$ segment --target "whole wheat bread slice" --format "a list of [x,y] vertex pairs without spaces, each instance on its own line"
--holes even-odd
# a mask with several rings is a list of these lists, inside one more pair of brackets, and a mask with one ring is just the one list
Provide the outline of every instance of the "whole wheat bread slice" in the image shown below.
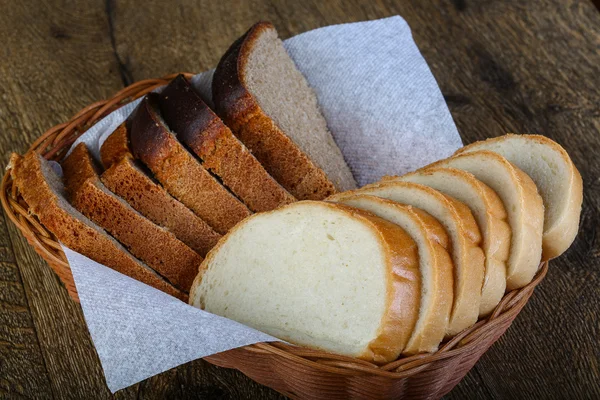
[[484,255],[481,247],[481,236],[475,220],[470,210],[462,203],[429,187],[411,182],[393,181],[384,181],[372,184],[357,190],[331,196],[328,200],[336,201],[338,197],[342,198],[352,194],[365,194],[380,197],[421,209],[437,219],[444,227],[450,239],[449,251],[454,265],[454,298],[451,316],[446,332],[447,336],[452,336],[464,329],[473,325],[478,319],[481,297],[481,292],[484,276]]
[[507,274],[507,289],[511,290],[526,286],[533,278],[541,261],[544,212],[543,203],[534,183],[530,177],[499,154],[490,151],[482,150],[481,151],[467,152],[433,163],[429,167],[449,167],[463,170],[471,173],[479,180],[493,189],[502,201],[506,210],[511,231],[511,242]]
[[255,214],[232,229],[208,255],[191,291],[190,304],[248,325],[293,343],[382,363],[396,360],[411,336],[419,312],[420,296],[420,278],[417,246],[409,235],[398,226],[369,213],[342,205],[324,202],[301,201],[264,213]]
[[237,223],[251,214],[250,210],[234,196],[210,174],[192,154],[187,151],[165,124],[160,114],[158,106],[158,95],[150,92],[142,101],[136,110],[131,121],[130,142],[134,156],[139,159],[151,170],[155,177],[170,194],[190,209],[206,222],[218,233],[224,234]]
[[102,174],[101,180],[108,189],[126,201],[137,211],[156,224],[169,230],[180,240],[203,257],[210,250],[222,236],[213,230],[210,226],[177,200],[170,195],[158,184],[154,182],[129,155],[114,163]]
[[213,100],[218,114],[278,182],[298,199],[323,199],[337,190],[341,191],[355,188],[356,184],[348,167],[328,128],[318,106],[316,96],[287,53],[273,25],[263,22],[255,25],[232,45],[219,62],[213,78]]
[[346,197],[343,193],[336,195],[336,202],[368,211],[397,225],[407,232],[417,245],[421,275],[421,289],[419,315],[416,325],[403,353],[409,355],[425,352],[432,352],[436,351],[445,334],[449,321],[453,300],[453,264],[447,250],[440,245],[440,231],[447,235],[440,223],[427,213],[415,207],[408,206],[375,196],[350,194]]
[[101,162],[104,168],[107,169],[113,164],[125,157],[131,155],[131,152],[129,144],[128,131],[125,121],[112,133],[108,137],[101,146],[100,151]]
[[485,272],[480,309],[480,317],[490,314],[505,294],[506,285],[507,265],[509,255],[511,232],[507,219],[507,213],[501,200],[493,190],[468,172],[452,168],[445,168],[431,167],[391,179],[395,179],[423,184],[455,198],[468,206],[476,220],[483,238],[482,248],[485,254]]
[[179,75],[160,93],[159,100],[160,110],[165,121],[171,130],[176,133],[178,139],[202,160],[202,165],[220,178],[223,183],[254,212],[267,211],[295,201],[295,198],[272,178],[258,161],[242,143],[233,135],[231,131],[213,111],[208,107],[183,75]]
[[63,244],[69,248],[99,263],[164,292],[184,300],[188,297],[179,290],[174,287],[154,271],[130,254],[124,247],[111,237],[101,228],[84,216],[67,201],[64,187],[60,177],[51,167],[48,162],[36,153],[30,152],[22,157],[16,154],[11,155],[9,167],[11,171],[11,176],[21,195],[27,203],[29,209],[50,232]]
[[188,291],[202,261],[202,257],[179,240],[170,232],[158,226],[136,211],[123,200],[108,190],[101,182],[90,154],[84,143],[80,143],[62,162],[66,188],[69,195],[69,199],[75,208],[109,232],[135,255],[167,279],[175,286],[184,291]]
[[458,150],[457,154],[481,150],[487,150],[495,152],[501,155],[528,175],[536,185],[545,205],[544,222],[544,230],[542,242],[544,259],[549,259],[557,257],[567,250],[573,241],[578,231],[583,197],[583,184],[581,175],[563,147],[549,138],[539,135],[509,134],[500,137],[474,143]]

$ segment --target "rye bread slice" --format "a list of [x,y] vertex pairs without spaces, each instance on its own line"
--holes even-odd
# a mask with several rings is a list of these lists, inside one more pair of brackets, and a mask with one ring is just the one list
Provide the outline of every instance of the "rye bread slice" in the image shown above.
[[130,142],[132,151],[135,157],[141,160],[152,172],[154,176],[171,195],[176,198],[205,221],[218,233],[224,234],[237,223],[251,214],[250,210],[234,196],[210,174],[192,154],[186,150],[163,120],[158,107],[158,95],[150,92],[142,101],[136,110],[131,121]]
[[219,62],[213,78],[213,99],[217,112],[234,133],[253,153],[271,175],[284,187],[297,198],[319,200],[324,198],[338,190],[348,190],[356,187],[356,183],[335,142],[318,107],[316,96],[287,53],[272,24],[263,22],[255,25],[232,45]]
[[29,152],[22,157],[12,153],[10,161],[11,176],[21,195],[28,204],[29,209],[50,232],[63,244],[72,250],[81,254],[116,271],[185,301],[186,295],[174,287],[149,267],[134,257],[119,243],[101,228],[78,211],[67,201],[64,187],[60,177],[51,167],[48,162],[37,153]]
[[233,135],[231,131],[215,113],[209,108],[195,91],[188,80],[183,75],[179,75],[160,93],[159,100],[160,110],[165,121],[171,130],[177,134],[177,138],[201,159],[204,167],[219,177],[224,184],[254,212],[268,211],[295,201],[295,198],[272,178],[258,161],[242,143]]
[[209,250],[214,247],[221,236],[213,230],[210,226],[177,200],[170,195],[158,184],[150,178],[131,156],[127,156],[115,163],[102,174],[101,180],[108,189],[126,201],[137,211],[156,224],[169,230],[180,240],[203,257]]
[[113,164],[119,161],[123,158],[131,154],[130,146],[129,145],[128,130],[125,121],[105,140],[100,149],[100,155],[102,164],[105,169],[107,169]]
[[158,226],[133,209],[129,204],[108,190],[101,182],[93,160],[87,148],[84,143],[80,143],[62,163],[65,182],[71,204],[89,218],[105,229],[131,251],[135,255],[167,279],[175,286],[184,291],[188,291],[202,261],[202,257],[179,240],[170,232]]

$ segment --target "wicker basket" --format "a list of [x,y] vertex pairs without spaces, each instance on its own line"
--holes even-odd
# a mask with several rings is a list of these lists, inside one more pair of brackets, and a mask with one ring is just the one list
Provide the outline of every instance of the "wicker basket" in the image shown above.
[[[280,343],[260,343],[231,350],[204,358],[209,362],[222,367],[238,369],[252,379],[292,398],[329,399],[346,398],[374,398],[437,399],[449,392],[467,373],[482,355],[506,330],[527,302],[535,287],[544,277],[549,266],[544,262],[533,281],[526,287],[506,294],[491,316],[459,334],[432,354],[422,354],[400,359],[383,366],[356,359]],[[32,144],[29,150],[36,151],[48,159],[59,160],[76,138],[108,113],[170,81],[176,74],[162,78],[140,81],[119,91],[111,99],[97,102],[83,109],[69,120],[50,129]],[[78,301],[77,292],[69,266],[57,240],[29,212],[27,204],[19,195],[8,172],[3,177],[1,191],[1,202],[6,213],[36,250],[50,265],[57,274],[74,300]]]

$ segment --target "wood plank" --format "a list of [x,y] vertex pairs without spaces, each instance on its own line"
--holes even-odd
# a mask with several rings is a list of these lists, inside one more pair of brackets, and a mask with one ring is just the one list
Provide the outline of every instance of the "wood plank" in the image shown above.
[[50,381],[31,315],[24,288],[22,279],[17,266],[8,234],[5,219],[3,215],[0,219],[0,379],[0,398],[7,398],[8,394],[29,397],[35,392],[38,399],[49,399],[53,398]]
[[[79,109],[120,89],[122,85],[109,37],[109,32],[104,2],[87,2],[76,4],[65,1],[46,3],[14,2],[0,14],[0,36],[3,40],[0,68],[0,123],[2,134],[0,138],[1,160],[4,166],[11,151],[24,151],[32,141],[48,128],[67,119]],[[2,232],[2,241],[11,240],[15,256],[11,262],[16,262],[23,282],[6,282],[5,286],[11,285],[24,291],[26,298],[5,299],[12,305],[12,315],[30,305],[31,320],[25,316],[11,322],[21,333],[11,339],[10,362],[7,378],[11,396],[21,392],[25,397],[88,398],[109,398],[110,394],[104,382],[103,374],[85,326],[80,307],[71,300],[53,272],[30,247],[11,222],[8,233]],[[35,355],[27,345],[28,336],[39,339],[39,350]],[[20,275],[7,268],[6,277],[15,280]],[[2,289],[3,296],[12,293]],[[11,311],[8,305],[2,314]],[[24,358],[20,363],[15,357]]]

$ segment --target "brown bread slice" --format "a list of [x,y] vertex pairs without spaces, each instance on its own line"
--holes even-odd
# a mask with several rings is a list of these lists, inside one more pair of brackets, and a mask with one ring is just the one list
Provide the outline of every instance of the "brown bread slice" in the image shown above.
[[219,117],[208,107],[183,75],[179,75],[160,93],[159,100],[160,109],[164,119],[170,129],[177,134],[177,138],[201,159],[204,167],[219,177],[226,186],[246,204],[251,211],[255,212],[268,211],[295,201],[295,198],[272,178],[258,161],[250,152],[232,133]]
[[130,141],[134,156],[142,161],[151,170],[155,177],[167,191],[209,224],[217,233],[224,234],[238,222],[251,214],[250,210],[217,181],[181,144],[163,121],[158,108],[158,94],[150,93],[142,101],[136,110],[131,122]]
[[11,176],[21,195],[27,203],[30,210],[48,230],[54,234],[59,241],[69,248],[99,263],[155,288],[185,301],[187,296],[175,288],[157,273],[131,255],[125,248],[98,226],[78,211],[67,201],[63,184],[60,177],[41,156],[33,152],[29,152],[23,157],[12,153],[10,162]]
[[327,128],[325,120],[318,107],[316,96],[287,53],[272,24],[263,22],[255,25],[243,36],[233,43],[218,64],[213,79],[213,99],[217,112],[236,135],[253,153],[271,175],[284,187],[300,200],[309,199],[318,200],[323,199],[337,190],[348,190],[357,187],[340,151]]
[[129,145],[128,132],[125,121],[105,140],[100,149],[101,162],[105,169],[107,169],[113,164],[121,160],[122,158],[131,154]]
[[184,291],[188,291],[202,261],[202,257],[176,238],[172,233],[156,225],[136,211],[123,200],[108,190],[102,183],[95,168],[92,158],[85,144],[80,143],[62,163],[65,181],[71,203],[86,216],[101,226],[122,243],[135,255],[167,279],[175,286]]
[[156,224],[169,230],[180,240],[198,253],[203,256],[217,243],[221,236],[217,233],[205,222],[197,216],[193,212],[171,196],[158,184],[153,181],[136,163],[131,156],[126,156],[114,164],[102,174],[101,180],[108,189],[125,200],[136,210]]
[[102,181],[108,189],[127,201],[133,208],[155,223],[168,229],[179,239],[203,257],[214,246],[221,236],[217,233],[205,222],[184,205],[170,195],[161,185],[156,183],[142,166],[135,161],[129,147],[126,123],[122,123],[106,140],[101,147],[100,151],[103,165],[108,169],[101,176]]

